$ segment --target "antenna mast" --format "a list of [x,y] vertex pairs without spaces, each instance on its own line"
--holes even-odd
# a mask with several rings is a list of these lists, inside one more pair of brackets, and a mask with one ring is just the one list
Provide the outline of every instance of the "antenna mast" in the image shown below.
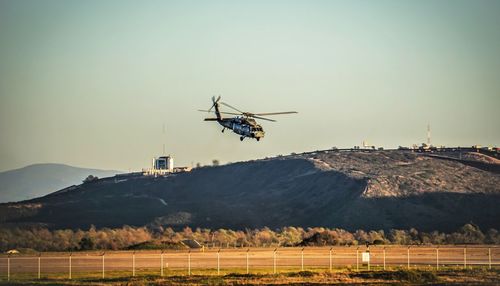
[[163,123],[163,131],[162,129],[163,133],[163,138],[162,138],[164,142],[163,143],[163,153],[161,154],[165,155],[165,138],[166,140],[165,135],[165,123]]
[[430,124],[428,124],[427,129],[427,145],[430,146],[431,144],[431,135]]

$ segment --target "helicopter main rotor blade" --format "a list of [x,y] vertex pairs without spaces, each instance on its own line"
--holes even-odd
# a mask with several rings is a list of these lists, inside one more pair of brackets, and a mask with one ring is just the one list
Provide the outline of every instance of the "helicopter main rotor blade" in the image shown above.
[[279,112],[263,113],[256,113],[253,115],[257,115],[266,116],[272,115],[289,114],[295,114],[299,112],[293,111],[288,111],[286,112]]
[[[243,115],[239,113],[226,112],[218,112],[222,114],[235,115]],[[209,110],[198,110],[196,111],[205,112],[212,112]]]
[[224,105],[232,109],[241,113],[242,114],[246,113],[242,111],[224,102],[220,102],[220,104]]
[[257,116],[253,114],[248,116],[251,117],[259,119],[264,120],[265,120],[273,122],[276,122],[276,120],[271,119],[263,117]]

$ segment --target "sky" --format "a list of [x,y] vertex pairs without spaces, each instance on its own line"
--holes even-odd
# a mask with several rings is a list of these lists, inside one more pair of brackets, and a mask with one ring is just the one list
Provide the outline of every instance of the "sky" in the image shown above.
[[[152,157],[162,155],[163,144],[178,166],[205,165],[216,159],[226,163],[312,150],[359,145],[365,140],[373,145],[391,148],[426,142],[427,124],[431,124],[432,144],[447,146],[500,146],[500,1],[231,1],[0,1],[0,172],[35,163],[62,163],[76,166],[131,171],[149,167]],[[214,95],[221,95],[223,101],[248,112],[299,111],[293,115],[276,116],[277,122],[260,122],[267,134],[260,142],[249,140],[240,141],[236,134],[222,131],[216,123],[202,121],[207,115],[196,110],[209,108]]]

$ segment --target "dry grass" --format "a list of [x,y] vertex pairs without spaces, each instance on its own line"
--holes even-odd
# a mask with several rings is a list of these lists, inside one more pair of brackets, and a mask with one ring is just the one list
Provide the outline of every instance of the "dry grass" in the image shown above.
[[190,275],[186,275],[185,271],[171,271],[161,278],[157,272],[143,272],[132,278],[129,271],[116,271],[107,273],[108,277],[103,280],[99,273],[82,273],[85,277],[79,275],[71,280],[67,279],[67,274],[53,274],[49,277],[43,277],[39,280],[31,276],[19,276],[8,282],[2,278],[0,285],[29,285],[33,284],[46,285],[160,285],[164,284],[171,285],[295,285],[299,284],[316,285],[341,284],[394,284],[398,285],[415,284],[474,284],[497,285],[500,280],[500,272],[497,268],[493,270],[481,269],[464,270],[450,269],[445,269],[438,271],[397,269],[385,271],[363,271],[341,270],[327,271],[315,269],[304,271],[290,271],[282,268],[279,273],[275,274],[264,271],[247,274],[245,269],[235,269],[230,272],[219,275],[214,270],[198,271]]

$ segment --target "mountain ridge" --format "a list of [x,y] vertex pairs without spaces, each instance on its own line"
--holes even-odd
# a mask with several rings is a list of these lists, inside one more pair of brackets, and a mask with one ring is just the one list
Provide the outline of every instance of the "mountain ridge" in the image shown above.
[[6,171],[0,172],[0,203],[24,200],[46,195],[55,190],[72,185],[81,183],[83,179],[89,175],[104,177],[112,176],[118,173],[122,173],[121,171],[111,170],[105,170],[77,167],[59,163],[37,163],[23,167]]
[[458,162],[405,151],[341,152],[322,151],[313,153],[236,163],[217,167],[204,167],[166,177],[119,176],[75,186],[70,190],[50,194],[44,197],[17,203],[0,205],[1,223],[28,224],[42,224],[54,228],[88,228],[91,224],[100,227],[120,227],[124,225],[174,227],[229,228],[236,229],[268,227],[277,228],[290,225],[307,227],[312,226],[338,227],[349,230],[362,229],[408,229],[413,227],[425,231],[452,231],[466,223],[472,222],[484,229],[493,228],[500,229],[500,209],[500,174]]

